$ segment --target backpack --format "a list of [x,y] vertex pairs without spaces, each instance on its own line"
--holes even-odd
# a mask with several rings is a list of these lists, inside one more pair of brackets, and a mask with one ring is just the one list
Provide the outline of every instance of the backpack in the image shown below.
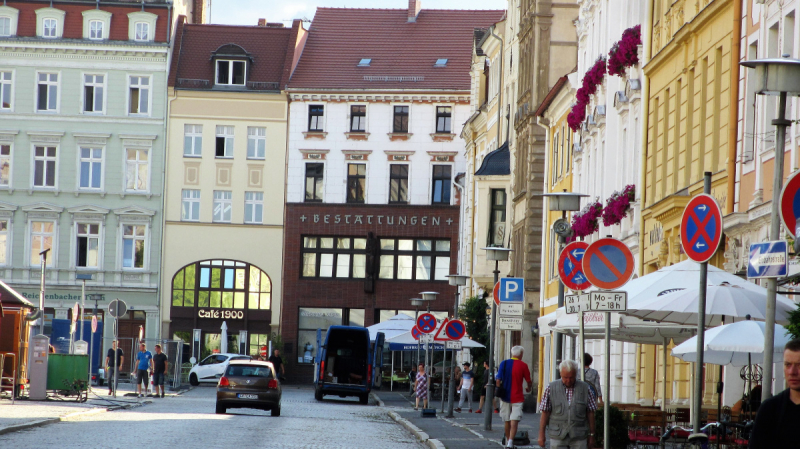
[[[595,401],[598,397],[597,390],[593,382],[586,380],[585,382],[589,387],[590,392],[592,393],[595,399]],[[584,371],[584,378],[586,378],[586,372],[591,368],[585,368]]]

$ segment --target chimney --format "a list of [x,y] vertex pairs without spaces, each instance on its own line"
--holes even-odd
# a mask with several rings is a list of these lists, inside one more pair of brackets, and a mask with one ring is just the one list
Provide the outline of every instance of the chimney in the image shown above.
[[261,27],[266,27],[267,25],[266,19],[264,18],[259,18],[258,21],[258,26]]
[[408,22],[416,22],[416,20],[421,8],[421,0],[409,0],[408,17]]

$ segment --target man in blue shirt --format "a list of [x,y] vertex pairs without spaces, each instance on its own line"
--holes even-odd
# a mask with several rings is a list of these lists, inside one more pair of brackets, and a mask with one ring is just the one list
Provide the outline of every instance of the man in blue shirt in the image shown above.
[[137,374],[136,378],[138,397],[143,398],[142,389],[143,384],[146,393],[149,381],[149,375],[148,370],[152,370],[152,355],[146,348],[146,344],[142,342],[140,345],[140,350],[137,354],[136,358],[137,362]]
[[464,369],[462,373],[459,387],[460,395],[460,399],[458,407],[455,411],[461,413],[461,408],[465,400],[468,399],[469,407],[469,413],[472,413],[472,392],[474,381],[474,377],[473,373],[470,369],[470,363],[468,362],[463,363]]

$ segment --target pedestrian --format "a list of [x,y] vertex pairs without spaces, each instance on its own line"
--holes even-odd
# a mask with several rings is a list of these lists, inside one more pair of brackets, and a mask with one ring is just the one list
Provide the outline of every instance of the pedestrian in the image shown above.
[[484,369],[483,374],[481,392],[478,409],[475,413],[483,413],[484,404],[485,400],[486,392],[486,388],[489,382],[489,377],[490,372],[488,362],[484,360],[483,365]]
[[598,406],[603,406],[603,399],[600,377],[598,371],[590,367],[593,361],[593,357],[589,353],[584,353],[584,376],[585,382],[589,384],[590,388],[595,396]]
[[[119,343],[116,341],[112,341],[112,347],[108,350],[105,362],[107,377],[109,388],[109,395],[112,395],[117,389],[117,385],[114,381],[114,372],[122,366],[124,359],[124,353],[122,349],[117,347]],[[116,363],[111,363],[115,357],[116,352]]]
[[269,357],[268,361],[273,364],[274,369],[277,376],[279,376],[280,380],[284,381],[285,370],[283,362],[280,353],[279,349],[274,349],[273,354]]
[[461,408],[465,399],[468,399],[469,409],[469,413],[473,413],[472,406],[472,395],[474,375],[470,368],[470,362],[463,362],[464,369],[461,375],[461,380],[459,385],[460,397],[458,407],[454,410],[459,413],[463,410]]
[[524,396],[522,388],[523,380],[528,383],[525,392],[530,393],[532,389],[532,384],[529,367],[522,359],[524,352],[524,348],[518,345],[511,348],[512,358],[502,361],[499,366],[495,385],[503,389],[496,394],[500,400],[500,415],[504,422],[504,426],[506,442],[506,447],[513,448],[513,443],[522,415],[522,407],[524,400]]
[[764,401],[760,405],[755,421],[749,447],[751,449],[758,449],[800,447],[800,436],[796,427],[800,421],[800,339],[793,339],[785,345],[783,366],[785,380],[788,388],[782,392]]
[[160,397],[165,398],[164,384],[165,386],[165,376],[168,371],[168,360],[166,355],[162,351],[162,347],[160,344],[156,344],[154,348],[156,353],[153,357],[152,361],[153,369],[153,381],[155,397],[159,397],[158,389],[161,389]]
[[580,449],[593,448],[595,443],[595,422],[594,413],[597,409],[597,405],[587,383],[577,380],[578,362],[571,360],[563,360],[559,366],[561,379],[552,382],[544,390],[539,408],[541,416],[538,440],[539,446],[545,447],[545,429],[551,441],[550,449]]
[[427,391],[428,377],[425,371],[425,365],[422,363],[418,363],[418,370],[416,374],[415,387],[416,397],[415,410],[418,410],[419,406],[420,399],[424,400],[423,401],[423,408],[428,408],[428,400]]
[[142,390],[142,386],[144,384],[145,394],[147,390],[149,382],[149,370],[152,370],[152,354],[146,349],[146,345],[143,341],[140,345],[140,350],[137,354],[136,358],[137,362],[136,381],[138,396],[140,398],[144,397]]

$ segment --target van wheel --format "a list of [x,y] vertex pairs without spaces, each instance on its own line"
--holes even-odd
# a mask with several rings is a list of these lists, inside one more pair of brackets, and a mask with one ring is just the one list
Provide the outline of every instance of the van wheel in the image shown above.
[[189,378],[189,381],[190,385],[194,386],[198,386],[199,384],[198,378],[197,378],[196,374],[192,373]]
[[223,406],[219,404],[216,404],[215,414],[225,414],[226,412],[226,407]]
[[367,394],[363,394],[359,396],[359,402],[362,404],[368,404],[369,395]]
[[321,389],[317,388],[315,391],[314,396],[316,400],[320,401],[323,399],[323,395]]
[[271,416],[277,417],[281,415],[281,409],[280,407],[276,407],[276,408],[271,409]]

